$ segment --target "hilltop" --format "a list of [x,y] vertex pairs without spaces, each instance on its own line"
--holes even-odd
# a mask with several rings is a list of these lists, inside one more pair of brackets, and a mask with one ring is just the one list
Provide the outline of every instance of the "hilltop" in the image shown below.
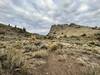
[[8,39],[12,40],[15,39],[13,40],[18,39],[26,39],[30,37],[37,37],[38,38],[43,37],[45,36],[35,33],[31,33],[26,30],[26,28],[18,28],[15,24],[15,27],[14,27],[9,24],[7,25],[0,23],[0,38],[3,39],[1,38],[5,39],[4,38],[7,40]]
[[83,26],[72,23],[71,24],[67,25],[69,24],[64,24],[52,25],[49,33],[47,34],[50,36],[54,36],[58,38],[60,37],[67,36],[67,37],[74,36],[79,36],[84,35],[84,34],[88,36],[93,35],[96,33],[100,33],[100,28],[98,27],[93,27]]
[[100,75],[100,28],[98,27],[93,27],[83,26],[72,23],[70,25],[66,24],[62,25],[61,24],[52,26],[48,35],[42,35],[34,33],[31,33],[27,32],[25,28],[23,28],[13,27],[9,25],[0,24],[0,75]]

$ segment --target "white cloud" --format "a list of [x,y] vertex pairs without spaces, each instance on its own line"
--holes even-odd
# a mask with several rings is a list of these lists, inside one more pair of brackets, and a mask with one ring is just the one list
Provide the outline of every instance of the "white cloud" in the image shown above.
[[[2,22],[14,24],[18,24],[20,26],[21,24],[21,27],[26,26],[27,29],[28,27],[28,30],[34,31],[35,33],[35,31],[39,33],[44,33],[49,30],[50,25],[54,24],[54,23],[58,24],[59,23],[66,23],[73,22],[85,24],[91,24],[90,22],[92,21],[92,24],[96,24],[100,24],[100,1],[98,0],[0,0],[0,21]],[[33,30],[30,29],[34,28],[33,29]],[[44,28],[45,27],[47,28]],[[35,29],[36,28],[38,29]],[[42,30],[39,30],[40,29]]]
[[87,4],[83,4],[79,7],[78,12],[81,12],[88,11],[89,7]]
[[45,6],[46,4],[47,8],[51,9],[55,9],[56,7],[56,6],[53,1],[54,0],[43,0]]
[[0,0],[0,6],[3,6],[7,4],[5,3],[7,3],[11,0]]

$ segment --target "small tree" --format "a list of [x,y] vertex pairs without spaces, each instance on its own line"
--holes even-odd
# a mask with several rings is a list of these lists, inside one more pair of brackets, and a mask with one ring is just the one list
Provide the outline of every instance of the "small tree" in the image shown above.
[[7,25],[10,26],[10,24]]
[[26,32],[26,28],[21,29],[24,31],[22,32]]
[[70,26],[73,26],[77,24],[73,23],[70,23],[69,27]]
[[17,28],[17,26],[15,24],[15,28]]

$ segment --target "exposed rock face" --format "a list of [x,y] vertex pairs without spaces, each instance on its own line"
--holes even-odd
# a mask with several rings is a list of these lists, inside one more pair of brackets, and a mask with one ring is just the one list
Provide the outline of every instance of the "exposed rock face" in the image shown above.
[[77,25],[73,23],[69,24],[71,25],[66,24],[54,25],[52,26],[49,33],[48,32],[48,36],[56,36],[54,37],[68,36],[68,37],[71,36],[79,36],[84,34],[89,35],[96,34],[94,33],[99,33],[100,31],[98,27],[90,27]]

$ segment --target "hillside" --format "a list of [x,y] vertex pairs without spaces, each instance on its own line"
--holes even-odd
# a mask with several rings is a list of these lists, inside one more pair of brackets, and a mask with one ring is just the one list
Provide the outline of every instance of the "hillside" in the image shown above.
[[92,35],[96,33],[100,33],[100,28],[98,27],[91,27],[83,26],[72,23],[70,25],[66,24],[62,25],[64,24],[60,25],[61,24],[57,25],[53,25],[51,28],[49,33],[47,34],[50,36],[55,36],[59,38],[59,37],[66,36],[70,37],[71,36],[80,36],[84,34],[88,35],[88,36]]
[[10,39],[10,37],[12,41],[12,39],[21,38],[32,36],[31,35],[31,33],[27,32],[25,28],[22,29],[20,28],[15,27],[17,26],[13,27],[9,25],[0,24],[0,36],[1,40],[4,36],[5,39]]
[[28,32],[24,29],[19,28],[10,26],[8,25],[0,24],[0,75],[100,75],[100,29],[97,27],[90,27],[82,26],[74,24],[66,25],[68,24],[62,25],[53,25],[51,28],[51,29],[47,36],[46,34],[45,36],[33,33],[30,33]]

